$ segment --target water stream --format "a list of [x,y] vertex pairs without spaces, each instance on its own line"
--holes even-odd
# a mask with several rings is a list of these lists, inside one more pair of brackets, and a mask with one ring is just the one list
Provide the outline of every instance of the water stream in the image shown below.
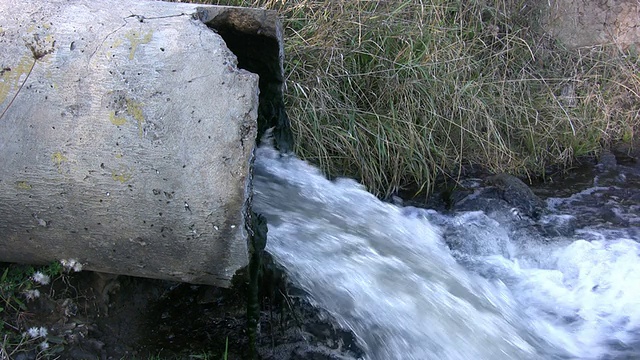
[[549,213],[537,221],[523,221],[508,211],[489,213],[474,211],[443,214],[432,210],[396,206],[379,200],[354,181],[347,179],[328,180],[314,167],[292,156],[281,156],[271,148],[263,147],[257,150],[254,184],[254,208],[269,220],[268,250],[287,270],[293,282],[307,293],[310,301],[330,314],[339,325],[353,332],[370,360],[483,359],[640,359],[640,252],[639,235],[640,174],[631,167],[610,175],[596,177],[588,187],[564,197],[546,198]]

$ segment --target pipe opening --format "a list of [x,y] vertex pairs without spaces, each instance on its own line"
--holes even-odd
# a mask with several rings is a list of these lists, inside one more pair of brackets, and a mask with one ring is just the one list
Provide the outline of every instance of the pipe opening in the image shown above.
[[259,75],[259,84],[258,133],[257,140],[261,139],[267,129],[273,128],[274,145],[282,152],[292,151],[293,141],[289,120],[286,113],[283,94],[284,77],[283,72],[283,54],[281,30],[281,26],[276,13],[259,9],[236,8],[212,9],[202,7],[199,11],[200,18],[206,25],[218,33],[226,43],[228,48],[235,54],[238,60],[238,67]]

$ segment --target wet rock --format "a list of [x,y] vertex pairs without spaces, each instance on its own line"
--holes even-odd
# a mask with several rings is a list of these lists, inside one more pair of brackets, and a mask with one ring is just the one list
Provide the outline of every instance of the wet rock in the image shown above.
[[[347,359],[360,359],[364,357],[364,353],[357,346],[354,335],[350,332],[339,328],[329,323],[325,313],[314,308],[306,301],[300,298],[292,298],[292,304],[298,313],[299,319],[296,326],[289,327],[276,338],[275,342],[263,342],[259,352],[264,360],[303,360],[316,359],[320,360]],[[265,323],[263,328],[268,329]]]
[[612,152],[605,150],[603,151],[602,151],[599,157],[599,161],[596,167],[601,171],[608,171],[615,170],[617,166],[617,162],[616,157]]
[[491,187],[487,188],[483,188],[479,189],[474,192],[463,197],[452,206],[452,210],[456,212],[465,211],[482,211],[486,213],[490,213],[507,210],[510,208],[510,204],[503,199],[500,192],[495,187]]
[[629,227],[629,221],[623,217],[618,208],[608,203],[605,207],[600,210],[600,218],[606,222],[610,224],[614,225],[618,227]]
[[563,236],[568,237],[573,235],[575,231],[577,223],[576,217],[572,215],[546,215],[541,217],[538,223],[540,225],[540,229],[543,235],[549,237]]
[[502,173],[490,177],[486,179],[486,183],[494,187],[502,199],[519,211],[521,215],[527,216],[536,219],[540,217],[546,208],[546,204],[537,196],[533,192],[523,181],[514,176]]
[[640,141],[636,140],[631,142],[620,142],[612,144],[611,150],[614,154],[616,158],[617,163],[621,165],[633,167],[638,165],[640,157]]
[[465,212],[455,217],[454,223],[450,224],[446,228],[444,234],[444,240],[451,249],[459,251],[465,254],[486,256],[499,254],[506,258],[510,258],[512,251],[508,234],[505,228],[497,221],[491,218],[479,211],[473,212]]

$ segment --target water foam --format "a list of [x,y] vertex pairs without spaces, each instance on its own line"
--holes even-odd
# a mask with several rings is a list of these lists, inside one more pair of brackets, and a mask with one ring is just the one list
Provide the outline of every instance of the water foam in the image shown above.
[[[568,358],[598,359],[631,358],[637,354],[640,324],[640,248],[634,238],[615,238],[605,235],[599,240],[560,238],[553,241],[516,234],[511,226],[480,212],[448,216],[425,210],[401,208],[380,201],[351,179],[328,181],[317,169],[294,157],[283,157],[271,149],[260,148],[256,157],[254,208],[269,220],[268,249],[287,270],[293,281],[307,292],[314,303],[328,311],[340,325],[353,331],[371,360],[415,359],[539,359]],[[457,235],[462,246],[451,251],[443,239],[445,232],[449,244]],[[555,199],[553,205],[563,207],[563,199]]]

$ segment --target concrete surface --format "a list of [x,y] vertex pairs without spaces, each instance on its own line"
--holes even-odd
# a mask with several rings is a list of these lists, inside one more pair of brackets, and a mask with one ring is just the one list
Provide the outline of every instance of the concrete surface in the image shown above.
[[[88,270],[225,286],[235,271],[248,263],[245,217],[250,200],[252,155],[257,131],[258,76],[237,67],[237,59],[219,35],[200,20],[203,9],[196,5],[145,1],[31,0],[0,2],[0,208],[0,261],[39,263],[75,258]],[[224,9],[208,7],[207,15]],[[254,15],[265,11],[251,10]]]

